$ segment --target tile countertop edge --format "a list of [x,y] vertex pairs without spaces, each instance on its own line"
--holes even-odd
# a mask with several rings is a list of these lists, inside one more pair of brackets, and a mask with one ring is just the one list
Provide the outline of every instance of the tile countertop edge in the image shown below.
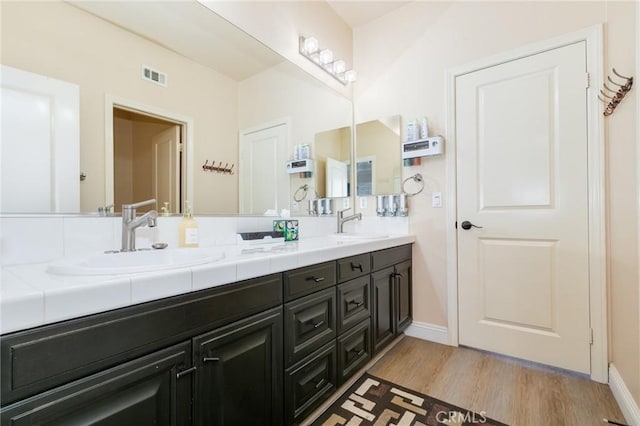
[[[269,251],[246,256],[242,255],[237,246],[224,247],[231,255],[219,262],[187,268],[168,270],[166,275],[185,276],[178,271],[188,272],[191,283],[176,282],[175,286],[182,289],[173,295],[202,290],[249,279],[355,255],[399,246],[415,242],[415,235],[393,235],[385,238],[347,241],[340,241],[330,237],[317,237],[305,239],[297,242],[294,250],[278,251]],[[163,298],[149,293],[149,297],[142,297],[123,306],[122,302],[109,306],[102,305],[101,309],[87,312],[86,306],[77,312],[69,311],[68,315],[58,316],[55,320],[43,312],[40,322],[31,317],[29,320],[16,318],[11,321],[1,321],[0,326],[0,334],[6,334],[56,322],[107,311]],[[21,276],[21,281],[29,291],[29,302],[36,308],[41,305],[43,310],[47,303],[48,291],[40,291],[34,296],[34,287]],[[0,296],[0,310],[9,312],[26,302],[20,298]],[[98,286],[108,286],[114,276],[102,283],[96,282]],[[73,294],[82,294],[82,290],[75,286]],[[164,275],[160,272],[151,272],[149,276]],[[3,271],[11,271],[11,266],[4,266]],[[93,290],[96,285],[87,287],[87,293]],[[72,307],[76,305],[70,300],[67,306]],[[123,275],[123,279],[130,278],[134,275]],[[238,265],[242,265],[242,272],[239,272]],[[21,269],[29,266],[20,264]],[[139,277],[147,274],[135,274]],[[10,284],[15,288],[16,282]],[[216,273],[224,270],[223,274]]]

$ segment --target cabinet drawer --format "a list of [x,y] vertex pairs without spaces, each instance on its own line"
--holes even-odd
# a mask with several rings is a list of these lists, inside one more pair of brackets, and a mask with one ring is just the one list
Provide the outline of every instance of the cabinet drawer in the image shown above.
[[362,320],[369,317],[371,312],[370,295],[370,277],[367,275],[355,279],[337,286],[337,332],[339,334],[349,329],[357,324]]
[[394,265],[403,261],[412,259],[412,249],[411,244],[405,245],[382,250],[371,253],[372,272],[383,268]]
[[317,291],[332,286],[336,284],[336,265],[334,261],[297,269],[290,271],[284,273],[284,285],[285,301],[289,301],[294,299]]
[[356,277],[370,273],[371,268],[370,253],[364,254],[347,258],[341,259],[337,261],[338,273],[338,282],[344,282]]
[[368,362],[371,358],[371,324],[368,318],[361,322],[351,330],[338,338],[337,344],[338,358],[338,386],[340,386]]
[[285,305],[285,359],[287,366],[295,363],[328,341],[336,337],[336,307],[335,288],[332,287],[289,303]]
[[332,341],[327,344],[294,367],[287,371],[285,382],[285,408],[288,419],[287,424],[296,424],[307,416],[332,394],[336,388],[336,343]]

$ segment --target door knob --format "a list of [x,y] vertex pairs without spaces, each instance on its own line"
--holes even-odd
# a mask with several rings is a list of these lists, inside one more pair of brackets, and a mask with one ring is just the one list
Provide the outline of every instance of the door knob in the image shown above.
[[467,230],[471,229],[472,227],[479,228],[483,228],[480,226],[475,225],[468,221],[463,221],[461,224],[462,229]]

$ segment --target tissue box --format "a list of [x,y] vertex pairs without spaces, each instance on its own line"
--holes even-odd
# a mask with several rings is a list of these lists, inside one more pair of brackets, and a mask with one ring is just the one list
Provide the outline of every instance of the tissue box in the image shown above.
[[280,219],[273,221],[273,230],[276,232],[283,232],[285,241],[297,241],[299,238],[299,225],[298,220]]

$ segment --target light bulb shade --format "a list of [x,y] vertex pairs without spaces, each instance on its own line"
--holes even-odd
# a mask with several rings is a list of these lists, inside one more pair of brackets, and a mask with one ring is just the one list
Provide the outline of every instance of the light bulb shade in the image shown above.
[[352,82],[356,81],[357,75],[356,71],[352,70],[349,70],[345,72],[344,77],[346,82]]
[[337,60],[333,62],[333,71],[335,74],[339,74],[345,72],[346,66],[346,64],[344,60]]
[[332,51],[328,49],[323,49],[325,50],[320,51],[319,57],[320,61],[321,64],[325,65],[331,63],[333,60],[333,53]]
[[310,54],[315,53],[318,49],[318,41],[316,38],[312,37],[306,37],[308,38],[304,38],[303,45],[303,49],[305,53]]

